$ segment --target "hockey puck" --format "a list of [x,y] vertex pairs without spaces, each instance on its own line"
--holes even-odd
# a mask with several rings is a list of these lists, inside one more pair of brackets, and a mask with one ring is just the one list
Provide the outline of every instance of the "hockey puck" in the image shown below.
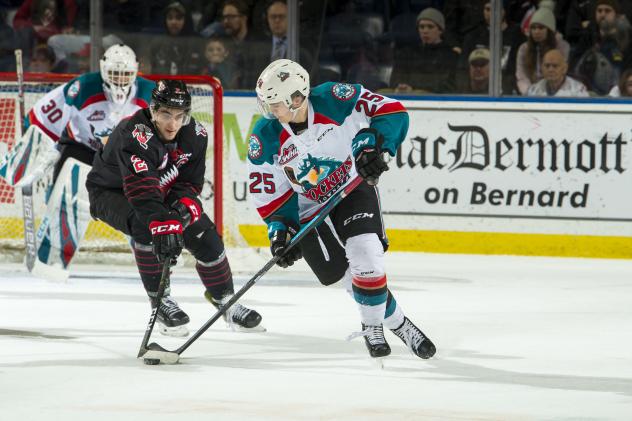
[[144,364],[149,365],[157,365],[160,363],[160,359],[144,358],[143,360]]

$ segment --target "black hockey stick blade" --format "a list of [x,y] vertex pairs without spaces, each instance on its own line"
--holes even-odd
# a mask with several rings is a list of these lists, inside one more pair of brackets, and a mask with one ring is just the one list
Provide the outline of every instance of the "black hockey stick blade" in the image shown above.
[[[157,293],[152,304],[152,311],[150,317],[137,357],[138,358],[144,357],[148,351],[151,351],[147,345],[156,321],[158,309],[165,290],[169,282],[170,270],[173,258],[167,257],[163,265],[163,268]],[[152,344],[161,349],[163,349],[156,344]],[[152,350],[156,351],[157,349]]]
[[[228,302],[224,305],[187,340],[183,345],[173,352],[180,355],[221,317],[230,309],[232,305],[236,302],[266,273],[272,268],[283,255],[275,256],[271,259],[245,284],[232,296]],[[294,247],[303,238],[313,229],[317,227],[338,204],[346,197],[362,182],[362,178],[358,176],[329,200],[325,206],[321,208],[317,215],[300,229],[292,239],[284,254]]]

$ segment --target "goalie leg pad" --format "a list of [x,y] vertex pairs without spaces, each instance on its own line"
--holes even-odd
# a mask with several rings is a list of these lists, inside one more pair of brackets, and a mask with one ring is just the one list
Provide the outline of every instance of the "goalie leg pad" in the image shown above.
[[38,258],[40,262],[49,265],[57,265],[66,269],[74,256],[84,235],[90,220],[88,196],[85,187],[85,180],[91,167],[70,157],[64,164],[57,183],[55,183],[48,199],[47,208],[37,235],[38,247]]

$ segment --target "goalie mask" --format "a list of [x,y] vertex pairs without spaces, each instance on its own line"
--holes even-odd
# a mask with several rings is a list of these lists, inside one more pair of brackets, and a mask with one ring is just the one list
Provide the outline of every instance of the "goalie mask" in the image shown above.
[[279,59],[267,66],[258,78],[256,90],[259,111],[266,118],[271,119],[275,118],[270,106],[274,104],[284,104],[292,113],[292,117],[296,116],[297,111],[306,105],[308,101],[303,101],[300,106],[296,107],[293,103],[293,99],[300,95],[301,96],[307,98],[310,92],[309,75],[305,69],[296,62],[286,59]]
[[131,90],[131,88],[135,81],[138,70],[138,62],[135,54],[131,48],[123,44],[118,44],[112,46],[106,50],[100,61],[100,71],[103,82],[104,92],[108,100],[120,105],[124,104],[127,100]]

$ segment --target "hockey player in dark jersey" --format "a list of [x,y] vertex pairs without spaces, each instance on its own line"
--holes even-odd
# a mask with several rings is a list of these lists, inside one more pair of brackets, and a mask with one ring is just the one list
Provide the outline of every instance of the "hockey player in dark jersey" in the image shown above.
[[[191,117],[191,97],[184,82],[176,80],[160,80],[153,90],[150,107],[139,111],[116,127],[104,148],[97,153],[86,183],[89,195],[91,215],[130,236],[136,261],[144,287],[150,297],[155,297],[160,280],[161,264],[170,256],[178,256],[185,246],[196,259],[196,269],[206,289],[205,296],[216,308],[220,308],[234,293],[232,275],[222,241],[209,217],[204,212],[198,197],[202,187],[205,168],[205,157],[208,138],[205,128]],[[176,336],[185,336],[188,332],[186,325],[190,319],[166,290],[156,315],[161,333]],[[229,323],[244,330],[260,330],[261,315],[239,304],[235,304],[224,319]]]
[[[363,336],[371,357],[384,357],[392,352],[384,336],[383,325],[388,328],[407,345],[414,354],[422,358],[430,358],[436,353],[435,345],[405,314],[387,286],[384,257],[388,244],[385,236],[378,191],[374,185],[388,167],[383,158],[385,151],[393,156],[406,135],[408,128],[408,113],[399,101],[371,92],[362,86],[342,83],[325,83],[310,90],[309,76],[305,69],[293,61],[283,59],[272,62],[259,77],[256,88],[259,105],[264,118],[257,122],[249,139],[248,161],[251,182],[249,192],[259,213],[267,224],[272,254],[282,256],[278,264],[284,268],[303,256],[322,284],[328,285],[342,280],[359,307],[363,331],[351,336]],[[284,252],[301,223],[311,220],[331,197],[346,186],[357,174],[366,180],[331,211],[326,221],[301,240],[299,246]]]

